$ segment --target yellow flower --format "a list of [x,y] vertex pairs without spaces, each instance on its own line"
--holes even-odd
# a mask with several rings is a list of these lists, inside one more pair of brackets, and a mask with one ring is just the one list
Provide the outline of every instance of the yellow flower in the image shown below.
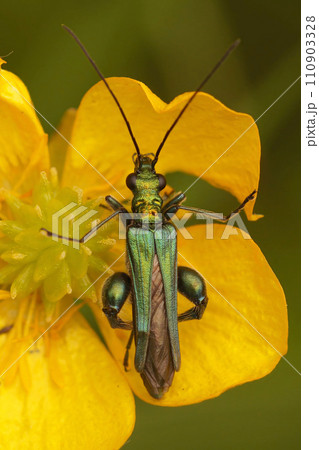
[[[48,315],[53,327],[5,374],[0,391],[0,416],[3,427],[1,441],[17,443],[22,436],[29,443],[38,438],[39,448],[50,437],[48,448],[58,448],[63,441],[65,448],[85,447],[85,443],[92,448],[119,448],[131,433],[134,422],[134,405],[129,387],[142,399],[153,404],[175,406],[193,403],[217,396],[229,388],[261,377],[271,372],[287,349],[287,315],[284,294],[276,277],[256,244],[240,233],[221,240],[225,225],[214,225],[214,240],[206,240],[204,225],[197,225],[190,228],[194,240],[178,238],[179,265],[194,267],[207,281],[209,302],[202,320],[179,324],[182,364],[168,393],[160,401],[150,397],[133,365],[134,347],[130,354],[130,372],[124,373],[123,366],[125,348],[129,335],[127,331],[111,329],[97,303],[89,303],[113,357],[109,355],[91,328],[73,306],[60,321],[54,322],[58,315],[72,304],[68,291],[51,299],[58,307],[50,310],[42,285],[28,287],[27,295],[8,300],[7,284],[0,293],[1,302],[0,347],[7,368],[45,330]],[[14,89],[31,102],[25,87],[14,75],[2,70],[0,80],[0,140],[1,181],[6,190],[3,196],[3,215],[8,222],[16,199],[34,209],[38,203],[26,196],[41,177],[44,183],[54,183],[49,175],[50,163],[59,170],[63,193],[70,192],[74,185],[81,189],[83,201],[112,193],[121,201],[120,194],[129,199],[131,194],[125,186],[125,177],[132,171],[131,158],[135,150],[119,111],[102,82],[92,87],[84,97],[77,111],[69,111],[64,117],[59,131],[73,144],[69,146],[56,134],[50,141],[50,158],[45,136],[32,108]],[[259,185],[260,144],[257,128],[250,116],[232,111],[207,94],[199,93],[170,136],[160,156],[156,170],[163,174],[177,170],[201,177],[216,187],[224,189],[233,194],[240,202]],[[156,96],[142,83],[126,78],[112,78],[108,80],[129,120],[142,153],[154,152],[171,124],[192,94],[183,94],[167,105]],[[19,247],[13,251],[8,239],[17,237],[7,233],[4,268],[13,265],[12,254],[23,253]],[[250,221],[259,218],[253,212],[254,200],[244,208]],[[186,300],[178,297],[180,311],[190,308]],[[110,253],[107,249],[99,256],[111,264]],[[49,206],[48,220],[55,209]],[[115,186],[118,193],[113,192],[108,182]],[[14,224],[21,227],[24,217]],[[63,205],[68,200],[61,195]],[[71,281],[62,285],[75,285]]]
[[[109,250],[115,241],[102,233],[78,250],[53,241],[39,232],[41,227],[51,228],[51,215],[71,202],[90,210],[98,204],[100,199],[88,201],[88,194],[81,189],[59,185],[57,170],[51,169],[47,138],[34,112],[28,92],[22,82],[12,73],[0,70],[0,173],[2,189],[0,193],[1,216],[0,229],[2,236],[0,240],[0,282],[3,288],[0,292],[0,441],[8,449],[20,448],[22,442],[25,449],[44,448],[54,449],[95,448],[120,448],[131,434],[135,421],[135,410],[133,396],[120,370],[97,335],[78,311],[84,303],[72,306],[75,298],[97,300],[94,282],[115,258]],[[55,135],[50,144],[53,163],[62,171],[66,147]],[[69,123],[73,113],[69,111],[62,123]]]

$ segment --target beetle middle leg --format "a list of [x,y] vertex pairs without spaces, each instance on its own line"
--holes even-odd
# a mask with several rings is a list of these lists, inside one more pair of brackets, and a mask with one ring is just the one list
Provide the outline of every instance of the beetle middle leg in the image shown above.
[[131,291],[131,285],[132,285],[130,277],[125,273],[119,272],[114,274],[106,280],[103,286],[102,291],[102,297],[103,307],[102,309],[108,320],[112,328],[118,328],[132,330],[132,322],[125,322],[118,316],[128,296]]
[[106,223],[118,215],[122,213],[123,214],[124,213],[129,214],[125,208],[116,211],[106,218],[99,223],[79,239],[72,238],[65,236],[57,234],[44,228],[41,228],[40,231],[44,231],[47,236],[50,236],[78,243],[86,243],[97,231],[99,229]]
[[178,291],[183,295],[195,305],[194,307],[186,311],[178,316],[178,321],[183,321],[195,319],[201,319],[206,308],[208,300],[206,290],[205,282],[201,275],[196,271],[188,267],[178,266]]

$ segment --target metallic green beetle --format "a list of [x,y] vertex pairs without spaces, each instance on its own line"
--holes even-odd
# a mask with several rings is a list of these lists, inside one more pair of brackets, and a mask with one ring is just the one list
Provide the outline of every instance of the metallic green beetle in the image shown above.
[[[177,248],[176,229],[170,221],[177,210],[182,209],[226,221],[234,214],[238,213],[255,194],[251,194],[231,215],[222,217],[211,212],[180,205],[185,198],[183,193],[178,194],[163,207],[163,201],[159,193],[166,185],[164,176],[155,172],[152,158],[141,154],[135,161],[135,172],[127,176],[127,186],[134,192],[131,207],[133,213],[127,227],[126,239],[128,275],[124,273],[115,273],[105,283],[102,290],[103,310],[113,328],[132,329],[124,362],[126,367],[128,359],[128,352],[134,335],[136,347],[135,360],[135,368],[139,372],[150,395],[159,400],[172,384],[175,371],[179,370],[181,362],[178,331],[178,322],[194,319],[201,319],[208,302],[205,283],[201,275],[190,267],[177,267]],[[123,305],[131,294],[133,313],[133,323],[126,323],[118,316]],[[190,309],[179,315],[177,313],[177,290],[195,305]],[[112,216],[117,213],[130,215],[121,204],[111,196],[107,196],[106,201],[116,211]],[[85,237],[81,240],[85,242]]]
[[[106,280],[102,290],[103,311],[112,327],[132,330],[128,343],[124,361],[125,369],[128,365],[129,350],[134,337],[136,347],[135,360],[135,369],[139,372],[148,391],[152,397],[159,399],[167,392],[172,383],[175,372],[180,369],[181,360],[178,331],[178,322],[194,319],[201,319],[208,302],[205,284],[202,276],[190,267],[177,267],[177,234],[174,225],[170,222],[174,214],[181,209],[203,215],[209,218],[225,221],[242,210],[247,202],[253,199],[256,191],[249,195],[237,209],[227,216],[182,205],[186,197],[183,193],[179,193],[164,205],[160,192],[166,185],[165,177],[154,170],[164,143],[188,106],[206,82],[217,69],[239,42],[234,43],[193,94],[166,133],[153,159],[148,155],[141,154],[128,121],[117,98],[93,60],[75,34],[68,28],[64,26],[77,42],[99,75],[115,101],[124,120],[136,149],[136,157],[134,161],[134,172],[128,175],[126,183],[133,194],[130,213],[113,196],[107,196],[106,201],[115,211],[79,240],[83,244],[94,235],[99,228],[113,218],[125,214],[126,226],[127,265],[129,274],[123,273],[116,273]],[[177,295],[178,291],[193,303],[193,307],[178,316],[177,310]],[[122,307],[129,297],[132,303],[133,322],[124,322],[119,316]]]

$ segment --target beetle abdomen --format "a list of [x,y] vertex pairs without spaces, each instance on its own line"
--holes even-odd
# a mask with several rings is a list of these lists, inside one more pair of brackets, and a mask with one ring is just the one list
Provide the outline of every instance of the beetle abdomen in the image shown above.
[[167,317],[163,281],[157,256],[155,253],[154,259],[152,277],[151,304],[151,314],[149,339],[145,365],[141,374],[144,384],[151,396],[158,399],[162,397],[165,392],[167,392],[172,383],[175,371],[172,356]]

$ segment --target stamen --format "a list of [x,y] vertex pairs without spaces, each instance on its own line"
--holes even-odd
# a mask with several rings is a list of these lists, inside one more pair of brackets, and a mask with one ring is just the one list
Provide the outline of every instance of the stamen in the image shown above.
[[39,205],[35,205],[35,207],[34,208],[38,216],[42,221],[44,218],[41,208]]
[[92,250],[88,247],[86,245],[82,244],[82,248],[85,254],[88,256],[92,255]]
[[58,172],[56,168],[55,167],[51,167],[50,170],[50,176],[51,182],[53,189],[56,189],[58,186],[59,180],[58,176]]
[[62,316],[60,320],[49,330],[54,333],[59,333],[63,327],[64,327],[78,310],[84,306],[84,302],[82,302],[78,304],[69,309],[69,311]]
[[10,300],[11,298],[10,291],[4,290],[0,290],[0,300]]
[[20,195],[21,200],[22,199],[25,199],[31,197],[33,192],[33,191],[31,188],[30,190]]
[[[18,364],[13,364],[12,367],[10,367],[13,362],[17,360],[21,354],[21,343],[13,342],[5,345],[5,350],[4,355],[0,363],[0,370],[2,374],[5,370],[6,372],[3,380],[6,385],[11,385],[15,379],[18,369]],[[6,371],[9,366],[10,368],[8,371]]]
[[19,360],[17,365],[19,366],[19,371],[21,379],[23,386],[26,390],[26,391],[30,391],[30,390],[32,386],[32,380],[28,359],[28,354],[24,354]]
[[56,384],[58,387],[63,388],[65,385],[65,377],[60,364],[59,363],[58,347],[58,343],[55,339],[51,339],[50,344],[50,352],[48,356],[48,360],[49,372],[52,379]]
[[28,298],[25,298],[20,301],[20,302],[18,313],[15,323],[14,330],[12,331],[16,331],[16,336],[19,338],[23,337],[23,323],[25,314],[28,304]]
[[31,295],[31,301],[29,304],[29,306],[23,332],[24,336],[25,336],[29,335],[30,327],[31,322],[33,317],[36,304],[37,300],[37,291]]
[[78,203],[82,203],[83,201],[83,190],[80,188],[76,186],[73,186],[72,190],[76,192],[78,197],[77,201]]

